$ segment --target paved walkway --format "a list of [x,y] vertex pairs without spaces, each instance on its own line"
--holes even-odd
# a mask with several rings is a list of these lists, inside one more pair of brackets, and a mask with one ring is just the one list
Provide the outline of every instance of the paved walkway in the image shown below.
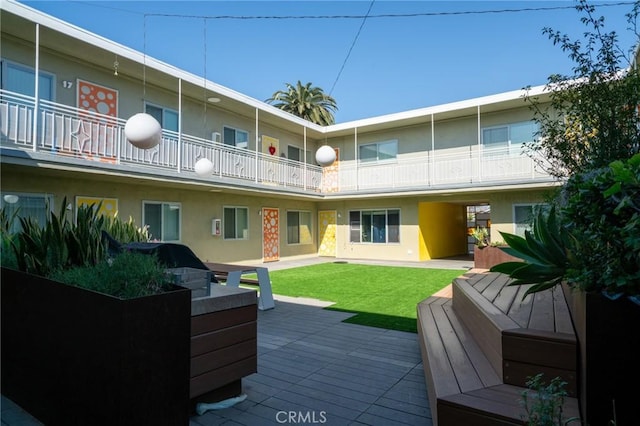
[[[432,425],[421,359],[416,334],[381,329],[341,322],[353,314],[322,309],[325,304],[313,300],[295,299],[276,296],[276,309],[258,312],[258,372],[243,379],[243,393],[248,396],[245,400],[229,408],[211,411],[191,418],[190,426],[236,425],[259,426],[298,423],[316,423],[330,425],[415,425],[428,426]],[[2,426],[42,425],[12,402],[2,396]],[[467,259],[423,262],[383,262],[387,265],[446,268],[466,270],[473,265]],[[316,257],[267,264],[270,270],[336,260]],[[348,260],[353,263],[383,264],[381,262]]]

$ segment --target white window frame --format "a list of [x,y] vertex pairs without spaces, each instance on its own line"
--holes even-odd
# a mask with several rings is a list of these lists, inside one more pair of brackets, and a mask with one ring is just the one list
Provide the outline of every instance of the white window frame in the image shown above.
[[166,115],[169,113],[176,115],[177,120],[176,126],[179,127],[180,117],[178,111],[156,104],[148,102],[145,102],[145,112],[148,113],[148,107],[152,107],[161,111],[161,120],[159,120],[162,129],[171,131],[178,132],[178,128],[175,129],[168,128],[166,124],[167,119]]
[[[241,240],[249,240],[250,231],[249,208],[245,206],[225,205],[223,209],[222,231],[223,239],[228,241]],[[228,225],[226,218],[226,209],[234,209],[234,237],[227,237],[227,230],[226,228]],[[238,229],[237,212],[239,209],[246,211],[246,220],[247,218],[246,229],[242,229],[242,235],[239,235]]]
[[[312,212],[307,210],[286,210],[287,226],[287,245],[306,245],[313,244],[313,219]],[[297,232],[297,241],[291,241],[291,236],[290,232],[291,230],[289,222],[289,214],[294,214],[292,213],[296,213],[298,217]],[[303,225],[308,225],[302,223],[302,214],[307,215],[308,219],[309,237],[310,237],[309,241],[302,241],[301,234],[300,230]]]
[[[232,126],[224,125],[222,134],[223,142],[224,144],[244,149],[249,149],[250,133],[242,129],[236,128]],[[227,141],[226,134],[228,129],[234,131],[234,141]],[[242,142],[243,145],[238,145],[238,136],[239,132],[246,135],[246,142]]]
[[[10,68],[26,71],[33,74],[34,78],[34,83],[33,88],[35,91],[35,68],[21,63],[5,59],[2,59],[0,65],[2,68],[1,72],[2,78],[0,85],[5,90],[7,84],[6,79],[9,73]],[[56,81],[56,75],[52,73],[38,69],[39,79],[45,78],[49,80],[51,96],[50,98],[39,97],[42,99],[52,101],[56,100],[56,90],[57,86]],[[28,94],[21,91],[22,92],[16,92],[26,96],[36,96],[34,95]]]
[[[287,145],[287,150],[286,154],[288,159],[294,161],[298,161],[304,163],[306,158],[306,162],[308,165],[312,161],[313,157],[310,150],[305,150],[296,145],[290,144]],[[291,148],[298,151],[298,157],[300,157],[296,160],[291,158],[290,152]]]
[[[142,219],[141,223],[145,226],[149,226],[149,232],[154,241],[171,242],[177,242],[181,241],[182,223],[182,207],[181,203],[177,202],[146,200],[142,200]],[[165,239],[165,220],[164,210],[165,206],[178,210],[178,220],[177,227],[178,239]],[[161,234],[160,239],[154,232],[154,231],[146,221],[146,205],[160,205],[161,211],[161,231],[160,229]]]
[[[522,121],[498,125],[483,127],[481,129],[482,146],[485,153],[516,154],[521,154],[523,144],[536,141],[536,133],[532,134],[532,139],[528,141],[514,143],[512,128],[521,125],[530,125],[532,124],[537,127],[535,121],[531,120],[525,120],[527,121]],[[507,128],[507,140],[505,141],[506,145],[502,145],[497,147],[493,147],[485,142],[485,131],[488,131],[498,129],[502,129]]]
[[[392,163],[397,162],[398,154],[398,139],[390,139],[392,140],[387,140],[370,143],[362,144],[358,145],[358,163],[363,164],[361,165],[375,164]],[[392,158],[388,158],[380,159],[380,145],[393,144],[395,145],[395,156]],[[365,147],[370,147],[375,146],[376,155],[376,159],[362,159],[361,154],[361,150]]]
[[[8,191],[4,190],[0,192],[0,208],[4,208],[10,219],[16,209],[18,212],[15,217],[11,227],[11,232],[17,232],[21,230],[20,217],[28,217],[23,214],[24,210],[19,204],[21,198],[41,198],[44,202],[44,207],[42,213],[44,217],[45,223],[41,223],[38,219],[38,223],[42,228],[49,219],[50,214],[54,209],[54,198],[52,194],[42,193],[32,193]],[[15,195],[19,197],[18,201],[16,203],[12,204],[5,201],[5,195]]]

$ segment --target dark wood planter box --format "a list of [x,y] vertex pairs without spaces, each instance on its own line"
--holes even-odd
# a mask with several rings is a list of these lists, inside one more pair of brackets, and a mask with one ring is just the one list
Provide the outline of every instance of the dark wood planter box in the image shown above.
[[474,246],[474,267],[480,269],[489,269],[494,266],[501,263],[513,261],[521,261],[521,259],[512,256],[506,253],[496,246],[488,246],[481,248]]
[[640,354],[640,306],[625,298],[611,300],[600,294],[588,294],[576,291],[573,292],[565,286],[565,290],[578,340],[579,348],[579,374],[581,414],[588,425],[607,425],[614,417],[613,401],[615,400],[616,424],[621,425],[636,424],[638,419],[637,385],[640,381],[640,370],[637,365]]
[[192,300],[191,342],[190,396],[192,400],[192,413],[198,402],[214,402],[240,395],[242,391],[241,379],[257,371],[257,292],[252,289],[237,288],[213,283],[210,297],[200,298]]
[[191,298],[189,290],[176,286],[174,291],[152,296],[124,300],[2,267],[1,282],[1,317],[2,393],[48,426],[99,425],[159,425],[176,426],[189,424],[189,381]]

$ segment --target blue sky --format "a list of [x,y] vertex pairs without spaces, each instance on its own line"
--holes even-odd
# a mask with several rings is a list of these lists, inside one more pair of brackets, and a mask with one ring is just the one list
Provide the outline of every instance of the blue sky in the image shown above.
[[[544,84],[551,73],[569,74],[572,66],[566,54],[541,32],[545,26],[579,39],[587,28],[580,20],[574,1],[223,1],[22,1],[22,3],[127,46],[244,94],[263,101],[288,83],[311,82],[335,98],[339,108],[335,115],[338,123],[420,108]],[[605,30],[618,32],[621,47],[627,51],[639,43],[624,17],[632,8],[630,1],[591,1],[597,6],[596,15],[605,17]]]

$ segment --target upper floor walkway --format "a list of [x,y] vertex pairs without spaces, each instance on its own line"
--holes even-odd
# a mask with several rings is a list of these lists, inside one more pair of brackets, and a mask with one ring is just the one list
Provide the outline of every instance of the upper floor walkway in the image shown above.
[[[63,167],[73,164],[91,165],[94,171],[135,173],[161,176],[216,186],[223,185],[240,188],[248,186],[316,196],[346,195],[373,192],[426,192],[446,189],[545,183],[552,181],[552,177],[540,169],[532,158],[514,149],[484,149],[478,143],[454,150],[426,150],[404,155],[392,161],[362,164],[357,161],[340,161],[326,168],[208,140],[173,131],[163,130],[161,144],[146,150],[137,148],[128,142],[124,134],[125,120],[95,113],[45,100],[35,102],[35,98],[4,90],[0,90],[0,144],[3,149],[3,162],[10,161],[10,156],[21,156]],[[202,158],[208,158],[213,164],[212,174],[204,177],[195,173],[195,163]]]

